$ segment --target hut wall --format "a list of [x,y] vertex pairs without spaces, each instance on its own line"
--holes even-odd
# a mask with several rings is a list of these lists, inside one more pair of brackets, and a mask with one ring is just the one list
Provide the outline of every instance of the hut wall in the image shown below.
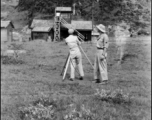
[[6,42],[8,38],[7,31],[7,29],[5,28],[1,28],[1,42]]

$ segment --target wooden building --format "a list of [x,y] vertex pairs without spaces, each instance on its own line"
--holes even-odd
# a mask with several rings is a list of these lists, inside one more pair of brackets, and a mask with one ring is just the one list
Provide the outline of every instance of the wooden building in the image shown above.
[[52,40],[57,41],[61,41],[65,39],[69,35],[68,33],[68,29],[70,28],[75,29],[85,37],[84,41],[91,41],[92,25],[92,21],[76,20],[72,20],[72,8],[70,7],[56,7],[55,10],[55,16],[54,20],[42,20],[34,19],[31,25],[31,38],[34,39],[43,39],[48,40],[46,39],[50,36]]
[[61,24],[61,39],[63,39],[67,37],[68,37],[69,33],[68,35],[68,28],[72,28],[75,29],[85,37],[84,41],[91,41],[92,26],[92,21],[81,21],[83,20],[79,21],[73,20],[72,19],[71,24],[66,24],[64,27],[64,23],[62,26]]
[[49,38],[49,36],[52,40],[53,39],[54,29],[53,31],[54,21],[50,20],[45,20],[37,19],[33,19],[31,26],[30,25],[31,31],[31,36],[32,40],[37,39],[43,39],[47,41]]
[[[55,12],[54,27],[54,32],[55,30],[54,35],[54,41],[60,41],[65,37],[67,36],[67,28],[63,27],[62,28],[62,24],[66,24],[66,22],[70,24],[71,23],[72,15],[72,8],[70,7],[57,7],[55,8]],[[63,20],[64,18],[64,22]]]
[[92,25],[92,21],[81,21],[83,20],[80,21],[72,20],[71,23],[72,26],[85,37],[84,41],[91,41]]
[[56,7],[55,11],[55,15],[59,14],[60,16],[61,17],[65,19],[68,23],[71,23],[72,17],[72,8],[70,7]]
[[12,22],[10,21],[1,21],[1,42],[2,42],[12,41],[13,37],[12,39],[12,33],[14,26]]

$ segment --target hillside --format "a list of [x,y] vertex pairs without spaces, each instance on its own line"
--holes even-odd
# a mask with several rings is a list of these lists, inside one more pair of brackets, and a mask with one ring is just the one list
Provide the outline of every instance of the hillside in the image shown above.
[[14,25],[16,30],[20,30],[21,29],[26,25],[28,24],[27,13],[27,11],[25,11],[19,12],[16,8],[17,3],[6,1],[8,0],[1,0],[1,19],[6,20],[10,20],[12,21]]
[[44,0],[46,1],[40,0],[18,0],[18,3],[16,2],[17,0],[2,0],[1,3],[5,3],[6,4],[1,4],[1,9],[2,13],[7,11],[9,13],[7,19],[11,20],[15,23],[15,27],[18,29],[22,27],[31,22],[32,19],[36,17],[36,18],[49,19],[53,18],[54,14],[55,7],[58,6],[69,6],[75,8],[75,13],[73,17],[75,19],[79,19],[92,20],[93,17],[93,19],[96,24],[102,23],[106,25],[111,25],[117,23],[121,20],[123,20],[130,24],[130,25],[134,27],[139,26],[143,27],[144,26],[149,26],[151,22],[150,23],[151,17],[151,11],[150,7],[151,5],[151,1],[149,0],[122,0],[118,1],[108,0],[99,0],[92,2],[92,0],[65,0],[67,1],[59,0]]

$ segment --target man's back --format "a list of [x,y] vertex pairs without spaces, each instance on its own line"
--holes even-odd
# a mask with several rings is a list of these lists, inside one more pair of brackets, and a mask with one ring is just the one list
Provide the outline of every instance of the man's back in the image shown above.
[[80,44],[79,40],[78,40],[77,36],[71,35],[65,39],[65,41],[67,44],[70,50],[73,49],[78,48],[78,44]]

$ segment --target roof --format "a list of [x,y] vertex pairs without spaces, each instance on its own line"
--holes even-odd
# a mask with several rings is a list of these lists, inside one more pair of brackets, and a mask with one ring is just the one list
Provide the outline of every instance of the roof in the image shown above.
[[75,20],[71,21],[72,27],[73,25],[75,29],[80,30],[92,30],[92,21],[73,21]]
[[14,26],[11,21],[1,21],[1,28],[5,28],[9,26],[10,23],[13,29],[14,27]]
[[49,32],[51,29],[51,27],[34,27],[32,31],[33,32]]
[[33,19],[32,23],[30,27],[32,28],[37,27],[53,27],[54,25],[54,21],[52,20],[47,20],[37,19]]
[[56,9],[56,11],[67,12],[72,12],[72,8],[70,7],[56,7],[55,11]]
[[68,23],[69,24],[61,24],[61,27],[66,28],[75,28],[73,25]]

